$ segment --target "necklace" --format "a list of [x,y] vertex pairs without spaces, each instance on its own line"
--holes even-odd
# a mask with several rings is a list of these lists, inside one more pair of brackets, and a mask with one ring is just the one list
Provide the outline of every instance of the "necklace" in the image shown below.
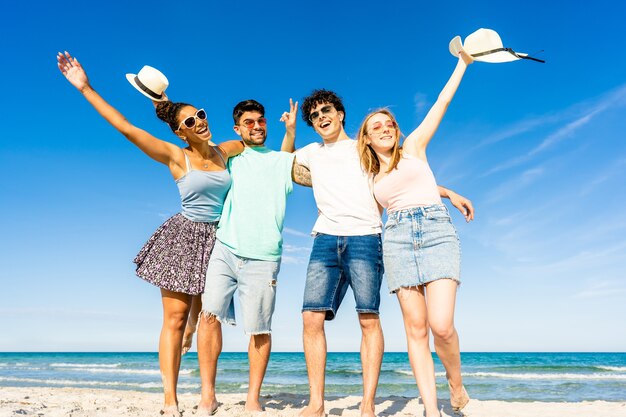
[[208,163],[210,160],[212,153],[210,153],[208,157],[205,158],[200,152],[198,155],[201,160],[202,167],[205,169],[209,168],[209,164]]

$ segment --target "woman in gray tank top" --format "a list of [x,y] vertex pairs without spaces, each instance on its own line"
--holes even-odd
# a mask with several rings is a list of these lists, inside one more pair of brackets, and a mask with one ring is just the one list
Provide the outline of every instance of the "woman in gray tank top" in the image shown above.
[[159,344],[159,360],[164,388],[165,399],[162,414],[168,417],[180,417],[176,392],[181,355],[189,349],[200,308],[200,294],[204,291],[205,276],[209,258],[215,239],[215,230],[231,180],[226,165],[227,159],[242,152],[243,148],[241,141],[229,141],[213,147],[205,112],[188,104],[165,101],[155,103],[157,116],[168,124],[174,133],[189,146],[183,148],[157,138],[128,122],[126,118],[102,98],[91,86],[84,70],[78,61],[67,52],[57,56],[59,69],[66,78],[107,121],[148,156],[168,167],[180,191],[182,211],[166,221],[150,238],[133,261],[137,264],[137,275],[160,288],[163,308],[163,322]]

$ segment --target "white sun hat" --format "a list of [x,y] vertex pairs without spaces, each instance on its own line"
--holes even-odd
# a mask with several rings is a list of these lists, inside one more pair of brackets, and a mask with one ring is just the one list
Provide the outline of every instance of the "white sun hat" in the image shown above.
[[163,94],[169,83],[165,75],[155,68],[146,65],[140,70],[138,74],[126,74],[127,80],[143,95],[154,101],[166,101],[168,100],[164,94]]
[[465,41],[462,45],[460,36],[454,37],[449,44],[449,50],[452,55],[456,57],[461,50],[473,57],[475,61],[494,63],[510,62],[521,59],[527,59],[543,63],[546,61],[528,56],[528,54],[515,52],[510,48],[504,48],[501,38],[495,30],[481,28],[466,37]]

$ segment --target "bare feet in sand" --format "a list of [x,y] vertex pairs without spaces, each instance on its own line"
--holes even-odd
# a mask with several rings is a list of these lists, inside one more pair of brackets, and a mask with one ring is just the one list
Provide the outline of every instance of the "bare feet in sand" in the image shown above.
[[302,410],[300,412],[297,417],[324,417],[325,415],[324,405],[319,406],[315,406],[310,404]]
[[165,407],[160,411],[160,415],[164,417],[181,417],[181,414],[179,410],[177,405],[172,405],[174,406],[169,406]]
[[363,408],[362,406],[360,407],[361,417],[376,417],[375,411],[373,407],[371,408]]
[[258,400],[248,400],[246,401],[244,410],[249,413],[259,413],[265,411]]
[[198,406],[198,407],[195,414],[194,415],[198,417],[208,417],[213,415],[217,412],[219,405],[218,401],[213,401],[212,403],[207,406],[201,405],[203,406]]

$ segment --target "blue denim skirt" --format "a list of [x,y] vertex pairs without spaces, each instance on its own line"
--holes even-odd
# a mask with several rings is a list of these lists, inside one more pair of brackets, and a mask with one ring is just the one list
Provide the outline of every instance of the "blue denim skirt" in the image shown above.
[[405,210],[389,213],[384,235],[383,249],[384,266],[389,290],[392,294],[403,287],[411,287],[423,285],[438,279],[451,279],[460,283],[460,245],[458,235],[445,205],[439,204],[429,206],[417,207]]

